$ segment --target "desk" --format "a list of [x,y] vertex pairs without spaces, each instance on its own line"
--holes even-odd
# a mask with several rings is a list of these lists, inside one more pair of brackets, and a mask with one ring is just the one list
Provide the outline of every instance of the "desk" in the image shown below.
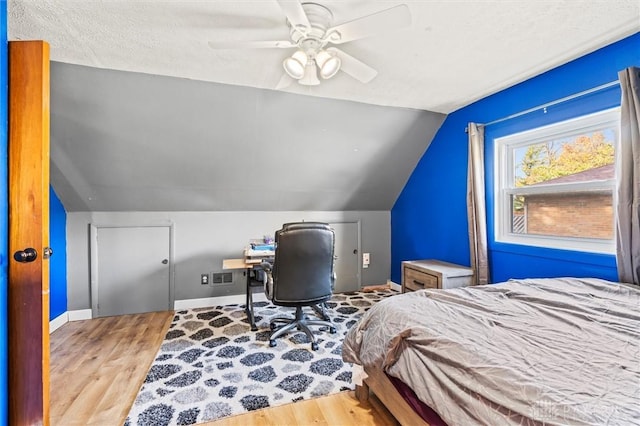
[[246,262],[244,258],[237,259],[223,259],[223,269],[244,269],[246,276],[246,299],[245,310],[251,327],[251,331],[257,331],[257,327],[255,323],[255,318],[253,310],[253,305],[252,288],[263,287],[263,282],[252,278],[252,271],[255,269],[261,269],[260,263],[250,262]]
[[[245,311],[252,331],[257,331],[257,327],[255,323],[255,317],[253,309],[253,296],[252,298],[253,288],[264,288],[264,282],[252,278],[252,271],[257,270],[261,270],[260,264],[255,261],[247,262],[245,258],[238,258],[236,259],[223,259],[223,269],[244,269],[246,276],[246,298]],[[326,304],[322,303],[323,304],[311,306],[319,317],[326,321],[330,321],[330,316],[325,312]]]

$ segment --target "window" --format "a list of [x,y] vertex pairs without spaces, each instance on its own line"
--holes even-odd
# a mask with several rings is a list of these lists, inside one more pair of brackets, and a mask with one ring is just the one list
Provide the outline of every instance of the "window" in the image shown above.
[[537,246],[606,253],[614,252],[614,229],[615,153],[619,132],[619,109],[617,108],[495,139],[495,241]]

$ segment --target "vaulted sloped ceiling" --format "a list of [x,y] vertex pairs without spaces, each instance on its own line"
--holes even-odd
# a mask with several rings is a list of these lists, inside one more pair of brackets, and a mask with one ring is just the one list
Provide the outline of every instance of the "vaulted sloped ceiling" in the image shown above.
[[100,69],[54,62],[51,68],[51,182],[68,211],[219,211],[389,210],[445,117],[441,114],[411,109],[383,107],[347,101],[317,98],[274,91],[127,72]]

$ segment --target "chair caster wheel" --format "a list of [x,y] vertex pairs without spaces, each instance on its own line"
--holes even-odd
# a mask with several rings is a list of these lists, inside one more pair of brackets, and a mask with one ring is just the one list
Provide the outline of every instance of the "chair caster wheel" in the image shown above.
[[330,326],[329,331],[331,334],[335,334],[337,331],[336,327],[331,327]]
[[311,348],[313,351],[317,351],[319,347],[317,342],[312,342],[311,347]]
[[269,342],[269,346],[272,347],[273,347],[277,346],[277,342],[274,340],[270,340]]

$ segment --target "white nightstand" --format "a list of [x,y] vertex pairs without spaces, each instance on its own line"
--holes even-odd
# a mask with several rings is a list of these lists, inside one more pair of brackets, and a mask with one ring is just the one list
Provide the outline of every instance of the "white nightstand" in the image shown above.
[[405,292],[430,288],[439,289],[447,289],[461,287],[471,285],[473,274],[472,268],[437,260],[430,259],[426,260],[402,261],[402,291]]

